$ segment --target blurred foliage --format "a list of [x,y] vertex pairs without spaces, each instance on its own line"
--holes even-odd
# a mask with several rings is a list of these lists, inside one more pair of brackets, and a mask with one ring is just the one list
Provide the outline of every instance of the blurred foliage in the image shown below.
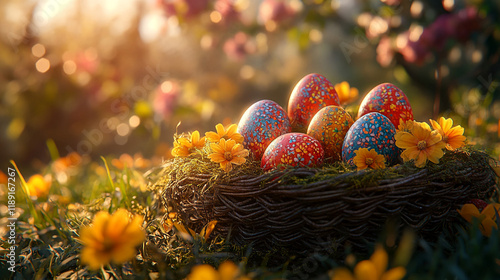
[[[295,83],[303,76],[312,72],[322,73],[335,84],[345,80],[360,90],[358,101],[374,86],[383,82],[393,82],[405,91],[412,103],[418,121],[439,114],[457,114],[479,133],[475,136],[497,140],[491,134],[498,130],[498,70],[500,26],[497,20],[500,8],[495,1],[417,1],[267,0],[259,1],[237,0],[157,0],[120,2],[95,0],[59,2],[48,0],[36,2],[8,0],[1,3],[0,7],[8,16],[0,20],[2,24],[11,27],[0,32],[0,126],[5,132],[0,138],[0,145],[11,148],[0,151],[1,158],[12,158],[35,167],[50,158],[44,147],[47,139],[52,139],[64,155],[74,151],[97,158],[102,153],[119,155],[125,151],[152,156],[157,145],[169,143],[178,123],[180,132],[208,128],[219,122],[235,123],[248,105],[260,99],[272,99],[284,107]],[[471,89],[479,93],[473,104],[468,96]],[[433,103],[436,107],[432,115],[428,109]]]

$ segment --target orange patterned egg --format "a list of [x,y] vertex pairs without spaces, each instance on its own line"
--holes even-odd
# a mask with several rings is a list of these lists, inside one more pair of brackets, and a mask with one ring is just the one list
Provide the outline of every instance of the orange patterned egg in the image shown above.
[[266,171],[282,166],[305,167],[315,167],[319,166],[323,163],[324,151],[320,142],[307,134],[299,133],[288,133],[280,136],[273,141],[267,148],[261,160],[261,167]]
[[388,83],[383,83],[373,88],[364,98],[359,108],[358,115],[358,119],[363,116],[371,112],[377,112],[382,114],[388,118],[395,127],[399,127],[400,119],[404,121],[413,120],[413,112],[407,97],[399,88],[392,84]]
[[339,106],[339,98],[333,84],[323,76],[316,73],[305,75],[295,86],[290,96],[288,106],[288,114],[292,127],[292,131],[301,132],[306,132],[310,121],[316,113],[322,108],[331,105]]
[[307,132],[307,134],[315,138],[321,143],[325,153],[325,161],[337,161],[341,160],[343,143],[346,133],[354,122],[351,116],[341,107],[332,105],[325,107],[316,113],[309,125]]

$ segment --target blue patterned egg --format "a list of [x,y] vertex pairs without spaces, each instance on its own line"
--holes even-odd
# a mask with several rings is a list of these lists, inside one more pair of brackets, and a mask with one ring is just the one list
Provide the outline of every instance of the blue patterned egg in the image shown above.
[[308,167],[317,167],[322,165],[324,156],[324,151],[320,142],[311,136],[303,133],[287,133],[276,138],[266,149],[261,161],[261,166],[265,171],[273,169],[279,166]]
[[379,154],[384,155],[387,165],[394,164],[398,161],[399,151],[395,143],[395,137],[396,129],[389,119],[385,116],[377,112],[373,112],[364,115],[354,122],[348,131],[343,142],[342,153],[342,157],[343,161],[352,164],[352,160],[355,155],[355,151],[361,148],[366,148],[370,150],[374,150]]
[[270,143],[280,135],[291,132],[290,122],[284,109],[274,101],[268,100],[262,100],[253,104],[245,111],[238,124],[237,132],[241,134],[244,138],[244,145],[254,156],[254,160],[260,160],[265,150]]

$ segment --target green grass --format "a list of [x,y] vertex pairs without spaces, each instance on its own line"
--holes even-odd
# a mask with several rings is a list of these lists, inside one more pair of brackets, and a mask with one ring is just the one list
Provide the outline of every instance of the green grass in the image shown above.
[[[161,169],[139,168],[130,165],[120,169],[111,164],[113,158],[109,157],[94,161],[84,157],[79,165],[65,171],[65,178],[50,164],[38,173],[52,176],[52,186],[48,197],[34,200],[26,195],[27,186],[22,176],[28,177],[21,166],[16,175],[17,182],[16,203],[18,218],[16,228],[16,274],[9,272],[6,254],[10,245],[4,237],[0,243],[2,250],[0,257],[0,274],[9,279],[133,279],[181,279],[187,276],[194,265],[206,263],[216,266],[228,259],[234,261],[245,274],[257,279],[278,279],[283,278],[302,279],[311,278],[328,279],[328,272],[339,266],[352,266],[327,254],[291,255],[280,247],[272,248],[267,252],[256,251],[250,245],[241,247],[232,245],[226,236],[212,236],[208,241],[202,238],[184,239],[174,230],[167,231],[162,224],[162,212],[155,208],[155,193],[149,187],[161,174]],[[400,244],[401,234],[388,227],[380,235],[379,240],[389,252],[391,264],[405,264],[408,273],[406,279],[500,279],[500,234],[496,229],[490,238],[484,237],[476,226],[457,224],[456,229],[443,232],[432,242],[415,237]],[[97,271],[92,271],[80,263],[79,255],[82,245],[78,240],[80,227],[90,224],[94,214],[99,211],[113,212],[119,208],[125,208],[134,213],[144,216],[147,239],[138,249],[137,258],[122,265],[110,264]],[[366,253],[352,252],[347,246],[347,254],[352,254],[359,261],[369,257]],[[333,166],[329,172],[348,172],[345,166]],[[188,168],[214,168],[214,166],[199,163]],[[368,243],[366,252],[372,252],[375,244]],[[7,212],[2,210],[2,221],[7,221]],[[0,203],[7,205],[6,196],[1,196]]]

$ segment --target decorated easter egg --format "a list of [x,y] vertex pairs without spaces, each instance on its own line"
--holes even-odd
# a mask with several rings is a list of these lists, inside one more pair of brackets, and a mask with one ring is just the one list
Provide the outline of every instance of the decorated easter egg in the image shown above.
[[288,109],[288,114],[292,127],[292,131],[301,132],[306,132],[310,121],[317,112],[322,108],[331,105],[340,106],[339,98],[333,84],[320,74],[313,73],[305,76],[296,84],[289,98]]
[[385,157],[386,164],[393,164],[397,162],[399,154],[399,150],[395,144],[395,127],[386,116],[376,112],[372,112],[365,115],[355,121],[348,131],[343,142],[342,155],[343,162],[351,163],[356,151],[361,148],[366,148],[370,150],[374,150]]
[[319,141],[324,149],[326,161],[336,161],[341,160],[343,142],[348,130],[354,122],[351,116],[342,108],[338,106],[330,105],[319,110],[312,119],[307,130],[307,134],[313,137]]
[[404,121],[413,120],[413,112],[407,97],[399,88],[392,84],[388,83],[384,83],[375,87],[365,96],[360,105],[358,113],[358,118],[371,112],[379,112],[388,118],[395,127],[398,127],[401,118]]
[[241,134],[244,138],[244,146],[253,153],[255,159],[260,160],[266,148],[274,139],[283,134],[291,132],[290,122],[284,109],[274,101],[268,100],[261,100],[250,106],[245,112],[239,122],[237,132]]
[[283,166],[304,167],[312,167],[319,166],[323,163],[324,151],[319,141],[309,135],[301,133],[288,133],[280,136],[271,142],[265,151],[261,161],[261,166],[265,171],[273,169],[281,165]]

